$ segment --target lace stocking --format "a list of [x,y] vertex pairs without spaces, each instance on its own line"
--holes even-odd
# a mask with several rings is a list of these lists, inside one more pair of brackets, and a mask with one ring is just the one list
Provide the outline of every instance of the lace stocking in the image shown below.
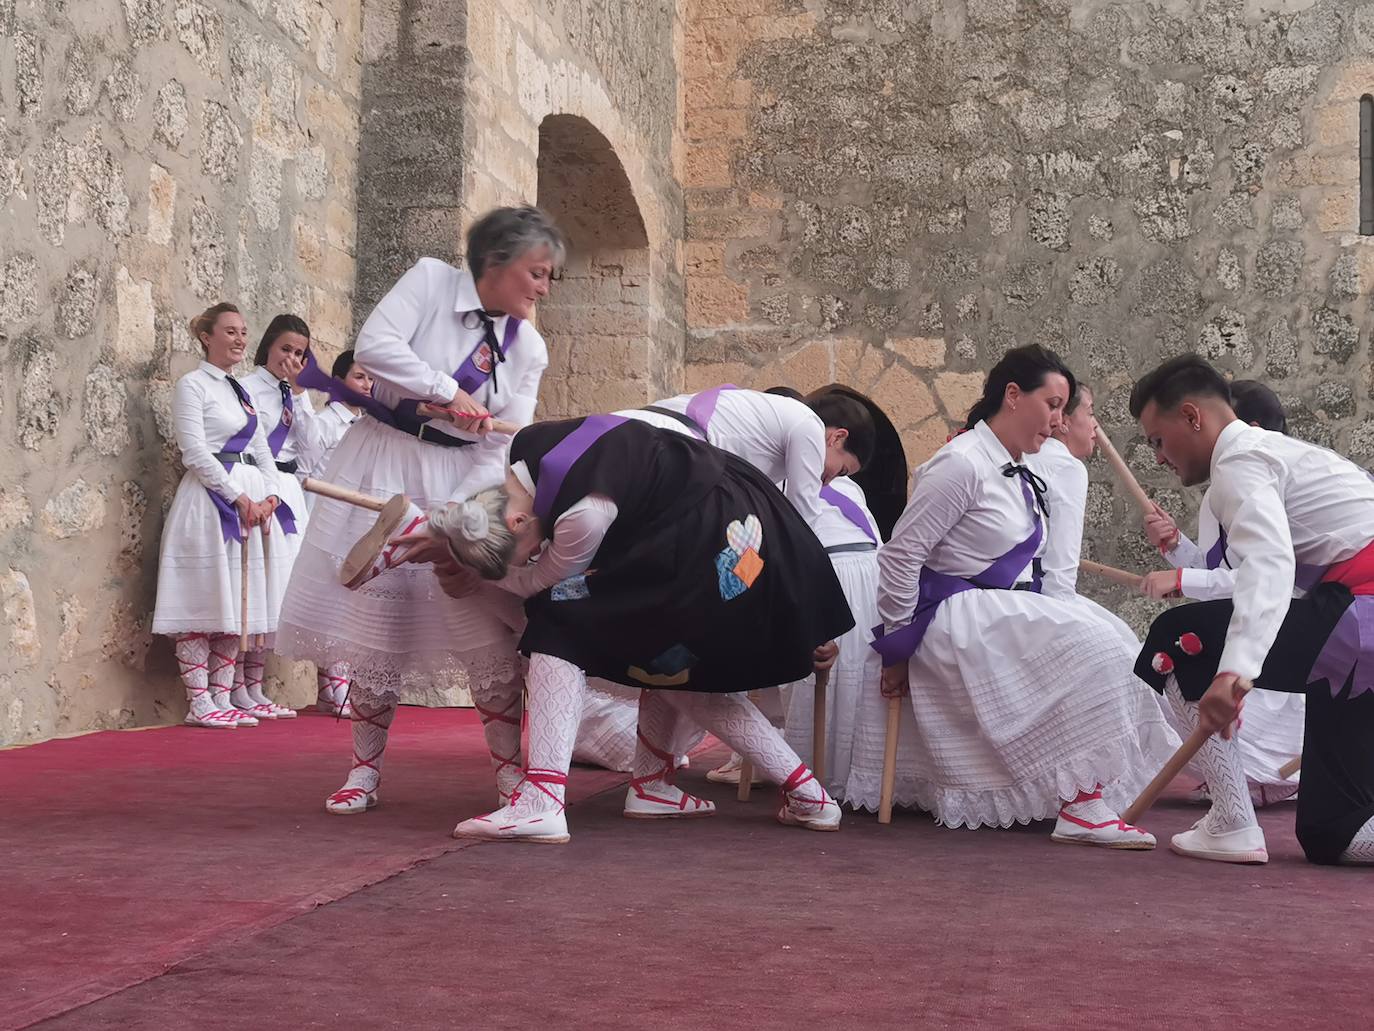
[[347,697],[349,682],[349,667],[347,663],[332,663],[327,669],[317,671],[317,692],[320,700],[336,706],[341,706]]
[[[1213,804],[1201,823],[1205,831],[1217,834],[1257,825],[1254,809],[1247,782],[1238,743],[1234,738],[1228,741],[1215,734],[1208,739],[1192,762],[1205,780]],[[1173,712],[1189,734],[1197,726],[1199,705],[1184,700],[1175,677],[1171,675],[1166,680],[1165,695]]]
[[495,775],[500,806],[506,805],[522,777],[521,756],[521,736],[524,707],[522,678],[503,683],[493,683],[472,691],[473,702],[481,720]]
[[266,697],[262,690],[265,670],[264,650],[248,651],[244,656],[241,664],[244,670],[244,686],[248,697],[253,705],[265,705],[269,706],[273,704],[270,699]]
[[206,634],[186,634],[175,641],[175,652],[183,682],[187,692],[187,698],[192,714],[199,718],[204,717],[216,709],[209,687],[208,670],[209,642]]
[[375,704],[370,702],[355,701],[352,706],[353,748],[353,764],[343,789],[335,794],[335,798],[348,790],[375,791],[380,781],[382,759],[386,747],[389,728],[395,717],[398,706],[394,703]]
[[238,664],[237,659],[238,635],[220,635],[209,636],[209,667],[208,676],[210,688],[217,710],[232,710],[238,708],[231,699],[230,693],[233,688]]
[[561,810],[564,804],[564,789],[583,708],[586,685],[585,673],[571,662],[546,654],[536,653],[530,657],[528,681],[529,739],[527,753],[527,769],[518,789],[512,794],[511,803],[518,815]]
[[676,746],[688,721],[672,704],[664,692],[646,690],[641,692],[638,713],[637,737],[631,788],[640,798],[677,806],[682,809],[700,809],[706,804],[676,787],[675,777],[678,766]]
[[1352,840],[1350,844],[1342,854],[1341,859],[1343,863],[1358,865],[1374,865],[1374,818],[1363,825]]

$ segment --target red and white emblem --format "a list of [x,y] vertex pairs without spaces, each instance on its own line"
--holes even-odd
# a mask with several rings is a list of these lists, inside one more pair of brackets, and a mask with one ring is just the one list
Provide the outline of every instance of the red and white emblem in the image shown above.
[[288,427],[292,425],[294,418],[293,412],[288,409],[283,409],[281,420],[282,424]]
[[479,371],[485,374],[489,374],[493,368],[493,358],[491,349],[489,344],[484,342],[478,347],[473,356],[473,364]]

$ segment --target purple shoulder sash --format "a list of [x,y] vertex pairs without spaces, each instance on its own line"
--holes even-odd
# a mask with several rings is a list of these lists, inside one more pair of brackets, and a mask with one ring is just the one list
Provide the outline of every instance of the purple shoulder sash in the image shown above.
[[595,442],[611,430],[628,421],[625,417],[610,415],[594,415],[584,418],[581,424],[546,453],[540,461],[534,501],[534,514],[545,524],[544,531],[547,535],[551,530],[547,523],[564,480],[573,466]]

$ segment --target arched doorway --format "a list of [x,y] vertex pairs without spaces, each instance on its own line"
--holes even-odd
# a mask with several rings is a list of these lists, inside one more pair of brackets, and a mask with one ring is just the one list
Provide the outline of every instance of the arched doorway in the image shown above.
[[555,418],[638,406],[652,400],[650,374],[651,332],[648,234],[625,172],[609,141],[584,117],[552,114],[541,123],[539,137],[537,203],[551,214],[568,238],[568,256],[562,279],[539,306],[538,323],[549,345],[550,363],[540,389],[540,418]]

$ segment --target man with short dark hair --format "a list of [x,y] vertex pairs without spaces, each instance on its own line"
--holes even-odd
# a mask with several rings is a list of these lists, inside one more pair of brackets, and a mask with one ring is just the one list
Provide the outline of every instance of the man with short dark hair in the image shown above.
[[1226,378],[1196,355],[1184,355],[1166,362],[1137,383],[1129,403],[1159,461],[1173,469],[1185,486],[1210,482],[1204,502],[1219,522],[1218,547],[1234,573],[1234,597],[1175,607],[1156,618],[1135,667],[1138,676],[1165,694],[1180,720],[1216,731],[1194,760],[1207,780],[1214,806],[1194,828],[1173,838],[1171,847],[1180,854],[1218,861],[1260,863],[1268,860],[1263,834],[1255,819],[1234,734],[1248,686],[1307,694],[1307,720],[1296,834],[1308,858],[1317,863],[1374,862],[1374,634],[1362,641],[1360,625],[1374,618],[1374,485],[1360,468],[1324,448],[1245,424],[1235,415]]

